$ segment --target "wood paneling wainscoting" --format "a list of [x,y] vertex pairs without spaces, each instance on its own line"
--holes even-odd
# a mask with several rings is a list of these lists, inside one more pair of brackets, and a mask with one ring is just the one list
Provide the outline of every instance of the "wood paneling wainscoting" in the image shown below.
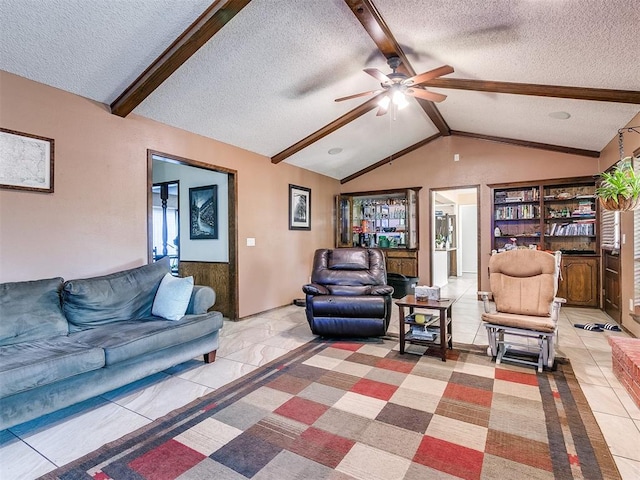
[[180,277],[184,277],[193,276],[195,285],[203,285],[212,287],[216,293],[216,300],[214,305],[211,310],[220,311],[223,316],[232,320],[237,320],[235,317],[235,307],[236,302],[235,295],[235,281],[232,277],[230,263],[185,261],[179,261],[179,273]]

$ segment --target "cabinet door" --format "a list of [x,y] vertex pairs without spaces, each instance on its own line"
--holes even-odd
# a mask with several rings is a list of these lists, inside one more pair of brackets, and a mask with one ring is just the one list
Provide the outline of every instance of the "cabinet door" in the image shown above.
[[558,296],[566,298],[568,305],[575,306],[598,307],[598,258],[589,258],[571,257],[563,256],[562,277],[558,290]]
[[404,274],[402,271],[402,260],[398,258],[387,258],[387,273],[391,273]]
[[418,238],[418,193],[414,190],[408,188],[406,199],[406,221],[408,232],[407,247],[411,249],[419,249]]
[[341,195],[336,196],[336,212],[337,216],[336,221],[336,247],[349,247],[353,246],[352,221],[352,197]]

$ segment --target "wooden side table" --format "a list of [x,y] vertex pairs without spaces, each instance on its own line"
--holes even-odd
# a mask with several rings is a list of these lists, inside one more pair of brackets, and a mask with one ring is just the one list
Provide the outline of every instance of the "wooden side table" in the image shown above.
[[[414,295],[409,295],[400,299],[395,302],[399,309],[400,354],[404,354],[406,342],[433,347],[438,347],[442,361],[446,361],[446,356],[447,348],[452,350],[452,310],[453,300],[449,299],[418,301]],[[405,309],[407,306],[409,310],[409,315],[414,314],[416,309],[435,310],[439,311],[439,321],[437,325],[439,329],[439,334],[433,341],[424,339],[419,339],[411,337],[407,338],[407,325],[414,324],[405,315]]]

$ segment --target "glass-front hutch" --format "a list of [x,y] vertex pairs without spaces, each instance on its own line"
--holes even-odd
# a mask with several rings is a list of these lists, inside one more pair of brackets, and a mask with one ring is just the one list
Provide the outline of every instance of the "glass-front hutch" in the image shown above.
[[337,216],[336,247],[376,247],[384,250],[387,261],[387,269],[389,273],[399,273],[410,276],[417,276],[417,252],[419,247],[418,234],[418,195],[420,187],[391,190],[347,193],[338,195],[336,207]]

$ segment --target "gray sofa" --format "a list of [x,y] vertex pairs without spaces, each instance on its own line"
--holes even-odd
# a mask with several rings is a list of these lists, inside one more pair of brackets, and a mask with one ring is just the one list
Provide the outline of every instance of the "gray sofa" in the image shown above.
[[104,276],[64,282],[62,278],[0,284],[0,430],[5,429],[104,393],[201,355],[206,363],[214,361],[223,322],[221,313],[207,310],[215,304],[215,293],[210,287],[194,286],[185,315],[179,320],[168,320],[152,315],[154,300],[161,282],[170,269],[167,258],[148,265]]

